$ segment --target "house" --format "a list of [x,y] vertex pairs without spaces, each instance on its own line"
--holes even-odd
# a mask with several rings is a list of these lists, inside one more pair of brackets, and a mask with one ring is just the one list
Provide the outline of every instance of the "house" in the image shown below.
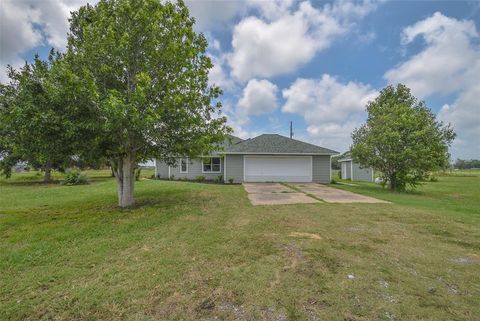
[[169,166],[160,160],[156,160],[156,176],[166,178],[179,178],[194,179],[199,176],[204,176],[206,180],[221,179],[227,182],[231,180],[236,183],[249,182],[307,182],[330,183],[331,177],[331,156],[339,152],[276,134],[264,134],[254,138],[243,140],[236,137],[234,143],[223,146],[224,151],[219,151],[201,159],[178,158],[176,166]]
[[373,168],[369,167],[370,168],[362,168],[359,163],[354,162],[348,152],[344,157],[338,160],[341,165],[341,179],[349,179],[352,181],[361,181],[374,182],[374,173]]

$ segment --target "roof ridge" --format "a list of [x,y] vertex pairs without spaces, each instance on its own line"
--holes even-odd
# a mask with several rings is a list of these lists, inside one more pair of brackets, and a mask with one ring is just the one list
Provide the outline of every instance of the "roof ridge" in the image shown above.
[[232,152],[246,152],[259,153],[263,152],[268,153],[268,152],[279,153],[301,153],[324,154],[339,154],[336,151],[307,142],[287,137],[277,133],[269,134],[264,133],[255,137],[244,140],[239,142],[230,148],[228,149]]

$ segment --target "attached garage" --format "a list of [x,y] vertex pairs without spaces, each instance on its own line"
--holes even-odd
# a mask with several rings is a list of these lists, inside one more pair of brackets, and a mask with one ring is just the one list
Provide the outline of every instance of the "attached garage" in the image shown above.
[[227,147],[224,152],[224,162],[225,166],[224,175],[224,180],[238,183],[245,182],[313,182],[327,184],[331,182],[331,156],[339,153],[332,150],[283,136],[274,134],[266,134],[242,141]]
[[312,182],[312,156],[252,156],[244,155],[244,182]]

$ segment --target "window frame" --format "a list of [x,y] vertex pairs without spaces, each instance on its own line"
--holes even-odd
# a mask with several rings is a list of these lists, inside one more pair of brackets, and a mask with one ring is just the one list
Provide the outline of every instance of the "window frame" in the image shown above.
[[[222,158],[217,156],[208,157],[209,160],[210,158],[210,163],[205,163],[205,160],[208,158],[202,158],[202,173],[206,173],[206,174],[210,173],[214,173],[219,174],[217,173],[222,173]],[[213,171],[213,165],[214,167],[213,160],[214,158],[218,158],[219,160],[219,165],[218,163],[219,169],[218,171]],[[210,171],[205,171],[205,165],[210,165]],[[215,165],[217,165],[216,163]]]
[[[180,169],[179,167],[179,173],[185,174],[183,173],[188,173],[189,167],[188,162],[189,164],[188,158],[180,158],[179,165]],[[182,169],[182,161],[185,161],[186,166],[186,170],[184,172]]]

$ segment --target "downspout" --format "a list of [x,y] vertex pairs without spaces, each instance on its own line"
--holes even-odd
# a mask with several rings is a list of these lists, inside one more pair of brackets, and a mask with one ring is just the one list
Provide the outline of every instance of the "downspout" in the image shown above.
[[354,160],[350,161],[351,165],[351,179],[350,177],[351,181],[354,181],[353,176],[354,178],[353,173],[353,161]]

